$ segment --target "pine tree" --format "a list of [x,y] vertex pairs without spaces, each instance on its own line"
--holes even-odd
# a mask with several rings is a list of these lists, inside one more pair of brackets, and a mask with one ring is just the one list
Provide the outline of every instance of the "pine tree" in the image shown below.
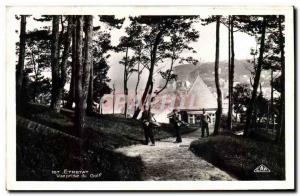
[[25,54],[26,38],[25,40],[26,32],[26,17],[25,15],[21,15],[20,28],[20,36],[19,51],[19,55],[17,67],[16,72],[16,96],[17,110],[22,104],[22,86],[24,74],[24,66]]
[[217,93],[217,103],[218,107],[216,113],[216,119],[214,129],[214,133],[212,134],[216,135],[219,133],[221,117],[222,113],[222,94],[220,86],[219,77],[219,54],[220,36],[220,16],[215,16],[216,24],[216,43],[215,62],[215,81]]
[[248,136],[249,132],[250,132],[252,119],[252,115],[254,108],[255,103],[257,96],[257,89],[258,89],[261,72],[262,70],[263,58],[265,47],[265,38],[267,22],[267,16],[263,16],[262,22],[260,26],[261,26],[260,34],[261,32],[260,43],[259,56],[257,64],[255,71],[255,76],[254,80],[253,87],[252,95],[247,108],[246,119],[246,123],[244,131],[244,136]]
[[[69,56],[69,51],[72,33],[71,32],[72,22],[72,18],[68,16],[68,25],[66,34],[64,37],[64,32],[63,25],[62,23],[61,37],[59,34],[59,21],[62,16],[58,16],[56,15],[51,17],[53,18],[52,22],[52,35],[51,56],[52,90],[51,104],[50,107],[53,111],[58,112],[60,111],[62,98],[63,98],[63,92],[66,81],[67,75],[66,70],[67,72],[67,60]],[[63,43],[63,50],[60,63],[60,51],[61,43]]]

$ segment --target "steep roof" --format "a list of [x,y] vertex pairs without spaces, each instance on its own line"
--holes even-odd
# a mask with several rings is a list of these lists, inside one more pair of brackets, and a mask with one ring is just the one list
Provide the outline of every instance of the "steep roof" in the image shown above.
[[207,85],[204,82],[199,75],[198,75],[188,92],[188,96],[190,97],[194,97],[194,100],[188,108],[184,108],[187,109],[191,109],[210,108],[217,108],[217,100],[216,98],[209,89]]
[[[179,110],[202,110],[203,108],[208,109],[213,109],[217,108],[217,99],[203,80],[199,74],[195,74],[191,77],[191,73],[194,73],[196,66],[185,64],[187,65],[182,65],[176,66],[174,72],[179,75],[179,79],[173,83],[175,84],[180,81],[187,81],[191,82],[191,86],[185,90],[176,90],[173,85],[169,85],[166,91],[165,91],[160,95],[162,96],[166,95],[165,101],[161,98],[156,100],[158,100],[153,107],[153,112],[155,109],[155,118],[160,122],[168,122],[167,115],[175,108]],[[164,106],[162,110],[160,108],[162,104]]]

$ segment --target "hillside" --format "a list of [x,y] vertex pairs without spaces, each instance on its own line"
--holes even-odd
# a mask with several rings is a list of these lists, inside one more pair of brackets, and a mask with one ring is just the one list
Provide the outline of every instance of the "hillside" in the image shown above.
[[[207,63],[200,64],[191,74],[192,79],[195,79],[199,74],[203,80],[211,90],[213,92],[215,92],[215,86],[214,69],[215,63],[213,62],[205,62]],[[250,76],[251,72],[253,69],[253,65],[246,60],[235,60],[234,78],[234,82],[241,83],[249,83],[250,81]],[[226,61],[221,61],[219,65],[220,69],[220,81],[221,87],[226,93],[228,86],[228,62]],[[261,80],[262,87],[269,87],[270,79],[269,80],[269,75],[267,71],[263,71],[261,75]]]
[[[193,73],[193,76],[200,75],[204,81],[213,92],[215,92],[214,68],[214,62],[207,62],[209,63],[204,63],[199,66]],[[250,71],[251,70],[253,65],[248,62],[246,61],[248,60],[235,60],[234,81],[240,83],[249,83]],[[219,65],[220,69],[220,80],[221,86],[224,90],[225,89],[227,88],[228,74],[228,62],[226,61],[221,61]]]
[[[144,140],[144,136],[141,124],[138,120],[128,119],[108,115],[102,116],[88,116],[86,119],[86,127],[80,139],[73,134],[73,124],[72,119],[74,115],[73,111],[63,109],[60,114],[54,113],[49,110],[47,106],[35,104],[31,104],[25,110],[17,115],[17,180],[65,180],[56,177],[52,172],[56,170],[61,171],[65,169],[85,169],[97,173],[101,173],[100,178],[73,179],[76,180],[138,180],[143,167],[143,165],[139,157],[127,157],[119,153],[114,152],[114,149],[135,144],[141,144]],[[159,140],[164,138],[173,137],[174,134],[168,125],[164,125],[160,128],[155,129],[155,139]]]

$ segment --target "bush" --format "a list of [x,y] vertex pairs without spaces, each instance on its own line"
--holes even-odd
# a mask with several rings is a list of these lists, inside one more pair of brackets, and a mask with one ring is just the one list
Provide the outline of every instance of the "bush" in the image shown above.
[[[17,119],[17,180],[58,180],[55,176],[51,174],[51,170],[74,169],[82,168],[96,173],[100,171],[102,174],[101,178],[92,180],[139,180],[143,165],[142,160],[138,157],[128,157],[122,154],[112,151],[116,148],[141,143],[144,141],[144,134],[140,121],[132,119],[127,119],[110,115],[99,116],[95,115],[86,117],[86,127],[82,135],[81,140],[72,135],[73,125],[73,111],[64,109],[58,114],[51,111],[47,106],[36,104],[29,104],[27,109],[18,114]],[[154,130],[155,138],[157,140],[170,137],[174,134],[173,129],[170,129],[169,125],[164,124],[163,126]]]
[[[285,159],[284,148],[270,142],[263,142],[254,140],[249,138],[245,138],[237,136],[231,135],[220,135],[218,136],[211,137],[200,140],[193,141],[190,146],[190,150],[199,156],[210,162],[216,166],[232,174],[238,178],[242,180],[285,180]],[[270,173],[255,173],[254,169],[261,164],[263,164],[268,167],[271,171]]]
[[101,173],[101,177],[93,178],[88,177],[84,178],[67,179],[69,180],[123,180],[140,180],[143,164],[140,157],[128,157],[120,153],[117,153],[87,141],[81,141],[73,137],[69,137],[59,132],[55,133],[43,133],[31,130],[18,126],[17,129],[17,180],[26,181],[43,181],[66,180],[59,178],[52,174],[52,171],[63,171],[64,169],[73,170],[88,170],[90,174],[97,174]]

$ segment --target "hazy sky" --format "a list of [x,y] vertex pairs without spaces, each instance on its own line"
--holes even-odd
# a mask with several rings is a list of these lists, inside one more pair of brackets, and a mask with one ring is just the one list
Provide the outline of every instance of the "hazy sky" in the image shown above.
[[[199,31],[200,35],[198,41],[191,44],[197,52],[197,54],[186,53],[185,55],[188,56],[192,55],[201,62],[213,62],[215,58],[215,22],[209,25],[203,26],[199,23],[194,24],[195,29]],[[234,33],[235,49],[235,59],[247,59],[251,58],[250,53],[250,49],[255,47],[256,43],[255,38],[248,35],[244,33],[238,32]],[[111,83],[116,83],[117,89],[122,89],[122,75],[120,71],[123,71],[123,67],[118,63],[124,55],[123,53],[113,53],[109,59],[109,64],[111,67],[108,74],[112,81]],[[221,24],[220,33],[220,61],[227,60],[228,58],[228,29]],[[121,36],[125,35],[124,28],[129,24],[129,20],[127,17],[122,28],[118,30],[111,30],[111,40],[113,45],[117,45]],[[27,19],[27,32],[36,28],[39,29],[47,23],[45,23],[34,21],[31,17]],[[143,88],[144,82],[146,79],[147,71],[145,71],[142,79],[140,87]],[[133,74],[133,77],[129,81],[129,87],[135,84],[136,78]],[[95,26],[100,24],[97,17],[95,17],[94,22]],[[14,36],[14,40],[18,41],[19,31]],[[18,30],[20,21],[16,21],[16,30]],[[169,66],[167,61],[158,66],[164,65]],[[105,26],[100,29],[104,30]],[[47,25],[51,25],[50,21]],[[39,17],[38,15],[33,17]]]
[[[216,25],[217,24],[213,23],[209,25],[203,26],[199,23],[193,25],[195,29],[199,31],[200,37],[197,42],[191,43],[191,44],[197,52],[197,54],[188,53],[185,55],[189,56],[192,55],[201,62],[214,62],[215,58],[215,47]],[[235,59],[241,60],[242,59],[248,59],[252,58],[250,54],[250,49],[255,48],[256,44],[255,38],[244,33],[238,32],[234,32],[235,50]],[[123,70],[123,66],[118,63],[124,54],[121,53],[117,54],[113,54],[108,63],[112,66],[109,72],[109,75],[113,82],[117,83],[117,89],[122,88],[122,78],[120,78],[120,70]],[[228,58],[228,30],[225,26],[221,25],[220,32],[220,61],[227,60]],[[120,36],[124,35],[124,28],[128,25],[129,21],[127,18],[124,23],[123,28],[119,30],[114,30],[111,32],[112,38],[112,43],[116,45],[119,41]],[[135,84],[136,78],[134,75],[129,81],[129,87]],[[148,73],[144,73],[143,81],[141,83],[141,88],[143,88],[144,83],[147,78],[146,75]],[[169,66],[167,61],[161,65]]]

